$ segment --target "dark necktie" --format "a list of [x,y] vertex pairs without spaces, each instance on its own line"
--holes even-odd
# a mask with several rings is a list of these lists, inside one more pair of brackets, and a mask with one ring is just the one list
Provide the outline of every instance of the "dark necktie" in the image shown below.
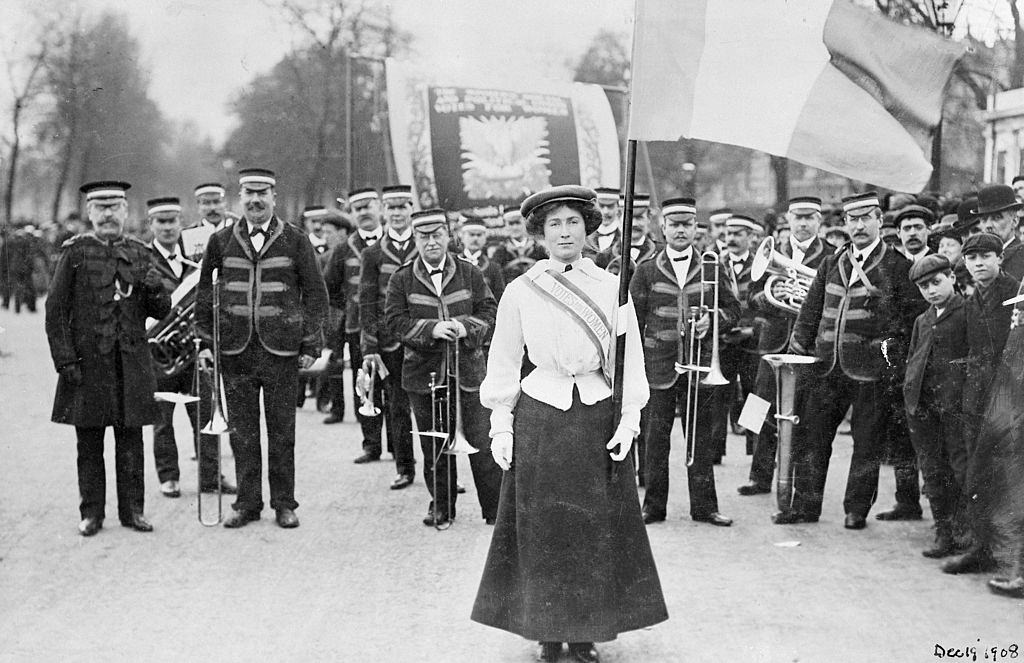
[[439,268],[435,269],[429,269],[428,271],[428,275],[432,277],[432,276],[437,275],[442,275],[443,273],[443,269]]
[[262,235],[266,236],[266,232],[263,228],[259,227],[255,227],[250,231],[249,236],[254,237],[257,235]]
[[564,270],[564,272],[568,272],[572,270],[572,268],[573,268],[571,264],[567,264]]

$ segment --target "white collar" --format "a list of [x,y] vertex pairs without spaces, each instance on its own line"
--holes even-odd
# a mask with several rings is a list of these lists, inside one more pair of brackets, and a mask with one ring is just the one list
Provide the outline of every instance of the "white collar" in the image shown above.
[[[599,280],[604,276],[610,277],[617,280],[619,278],[602,269],[597,267],[591,259],[586,257],[582,257],[571,263],[572,267],[571,273],[582,273]],[[550,258],[546,258],[537,261],[527,272],[534,279],[539,275],[548,270],[553,269],[558,272],[564,272],[566,263],[563,263]]]
[[308,238],[314,247],[327,245],[327,239],[319,237],[312,233],[309,233]]
[[525,247],[528,244],[529,240],[528,238],[524,238],[520,240],[515,239],[510,237],[509,240],[510,244],[514,247],[519,248]]
[[403,243],[407,241],[411,238],[412,232],[411,226],[401,234],[396,234],[390,227],[388,230],[388,235],[394,242],[399,243]]
[[482,255],[482,250],[474,252],[470,252],[468,249],[463,251],[466,258],[475,262],[479,260]]
[[202,223],[215,229],[221,228],[225,224],[225,219],[223,219],[218,223],[212,223],[205,217],[201,219]]
[[666,254],[670,261],[673,261],[678,258],[682,258],[685,260],[691,260],[694,252],[692,246],[687,247],[687,249],[680,251],[675,250],[670,247],[666,246],[665,250]]
[[738,262],[742,262],[746,261],[749,256],[749,249],[739,256],[730,252],[729,254],[730,261],[734,263]]
[[[164,259],[169,261],[169,257],[171,254],[171,252],[166,250],[163,245],[158,242],[154,240],[153,245],[161,255]],[[181,258],[180,254],[177,250],[174,253],[176,260]]]
[[376,230],[372,231],[365,231],[362,229],[358,229],[358,233],[361,238],[365,241],[370,239],[379,240],[381,235],[381,229],[379,226]]
[[915,262],[926,256],[930,252],[926,244],[919,253],[912,253],[906,250],[906,257],[913,262]]
[[815,238],[813,236],[804,242],[800,242],[794,238],[791,238],[791,247],[799,250],[802,252],[806,253],[810,246],[813,242]]
[[266,233],[270,224],[271,220],[269,219],[262,224],[255,224],[247,218],[246,220],[247,228],[250,234],[255,228],[259,228]]
[[879,236],[867,247],[863,250],[854,248],[854,256],[860,257],[861,261],[865,260],[867,256],[871,254],[874,250],[881,242],[881,237]]
[[429,276],[430,271],[434,270],[439,269],[443,271],[445,266],[447,257],[447,252],[442,257],[442,259],[437,267],[431,267],[422,256],[420,258]]
[[607,236],[612,234],[618,230],[618,225],[614,224],[602,225],[598,227],[597,232],[598,234]]

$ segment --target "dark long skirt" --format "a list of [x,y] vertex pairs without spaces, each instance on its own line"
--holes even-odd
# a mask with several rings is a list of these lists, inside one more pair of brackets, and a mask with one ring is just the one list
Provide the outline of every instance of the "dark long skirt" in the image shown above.
[[632,471],[619,471],[614,481],[610,481],[610,458],[605,447],[613,421],[610,398],[591,406],[583,405],[574,390],[574,403],[566,413],[523,394],[514,413],[514,465],[503,477],[496,525],[471,619],[536,641],[595,642],[613,640],[618,633],[648,626],[667,620],[667,611],[641,513]]

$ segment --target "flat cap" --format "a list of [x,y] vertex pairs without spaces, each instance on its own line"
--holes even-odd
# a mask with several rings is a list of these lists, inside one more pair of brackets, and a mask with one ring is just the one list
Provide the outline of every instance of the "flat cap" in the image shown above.
[[997,236],[993,234],[983,232],[968,237],[964,243],[962,249],[962,254],[993,252],[998,255],[1002,255],[1003,249],[1003,241]]
[[929,254],[912,265],[909,271],[910,280],[916,283],[924,279],[931,277],[934,273],[953,269],[947,258],[938,254]]
[[934,223],[935,217],[934,213],[929,209],[921,205],[911,204],[901,208],[896,212],[895,219],[896,226],[899,227],[903,219],[910,218],[919,218],[924,220],[928,224]]
[[597,195],[595,191],[586,187],[575,185],[559,185],[533,194],[524,200],[520,209],[523,218],[528,218],[540,206],[553,202],[570,202],[593,203],[596,199]]
[[411,213],[411,226],[414,231],[430,233],[441,227],[447,228],[447,214],[443,209],[437,208],[434,208]]

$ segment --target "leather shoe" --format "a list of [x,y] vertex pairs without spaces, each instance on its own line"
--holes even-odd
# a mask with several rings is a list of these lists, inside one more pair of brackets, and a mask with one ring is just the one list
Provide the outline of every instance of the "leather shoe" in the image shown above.
[[494,526],[496,522],[496,518],[494,517],[487,517],[489,518],[485,518],[485,524],[487,525]]
[[243,527],[249,523],[260,520],[260,513],[257,511],[241,510],[237,510],[224,521],[223,526],[226,528],[239,528]]
[[390,490],[398,490],[403,489],[411,485],[414,480],[414,476],[411,474],[399,474],[395,479],[390,486]]
[[982,547],[975,545],[966,553],[962,556],[958,558],[945,563],[942,567],[943,572],[949,574],[976,573],[990,571],[996,569],[996,563],[990,554]]
[[181,496],[179,482],[175,480],[168,480],[160,484],[160,491],[165,497],[172,498],[177,498]]
[[276,511],[276,523],[282,528],[295,528],[299,526],[299,520],[293,510],[288,508],[281,508]]
[[728,527],[732,525],[733,520],[717,512],[712,512],[701,516],[693,516],[691,517],[693,521],[709,523],[716,526],[724,527]]
[[78,528],[81,535],[87,537],[95,535],[103,526],[103,519],[96,517],[86,517],[79,524]]
[[380,454],[365,453],[360,456],[356,458],[353,462],[357,464],[362,464],[379,461],[380,459]]
[[[224,495],[236,495],[238,491],[237,487],[225,478],[222,478],[220,484],[220,492]],[[209,484],[204,484],[201,488],[200,492],[205,493],[214,493],[218,492],[218,486],[216,482]]]
[[846,515],[844,522],[844,528],[852,530],[860,530],[866,528],[866,518],[861,515],[851,513]]
[[121,521],[122,526],[130,528],[140,532],[150,532],[154,530],[152,526],[141,513],[134,513],[126,520]]
[[599,663],[600,658],[594,644],[589,643],[569,643],[569,656],[570,660],[580,663]]
[[541,641],[537,657],[537,660],[546,663],[558,661],[560,657],[562,649],[562,642],[551,642]]
[[316,405],[318,412],[323,413],[329,413],[331,406],[331,402],[329,398],[317,398]]
[[875,517],[877,520],[886,521],[911,520],[922,520],[922,510],[919,508],[915,508],[909,505],[900,504],[896,504],[892,509],[877,513]]
[[658,514],[650,511],[644,510],[642,513],[643,522],[646,524],[650,524],[660,522],[667,520],[665,514]]
[[1024,598],[1024,577],[1018,576],[1014,578],[999,577],[993,578],[988,581],[989,588],[993,593],[1014,598]]
[[442,510],[435,514],[432,506],[427,513],[423,520],[424,525],[429,526],[438,526],[448,524],[451,519],[448,513]]
[[742,496],[750,496],[760,494],[766,494],[771,492],[771,488],[756,483],[744,484],[737,489],[738,494]]
[[773,524],[782,525],[805,523],[815,523],[819,521],[819,516],[811,516],[795,511],[780,511],[772,515],[771,519]]
[[323,424],[328,424],[326,425],[341,423],[344,421],[343,415],[332,413],[323,420]]

